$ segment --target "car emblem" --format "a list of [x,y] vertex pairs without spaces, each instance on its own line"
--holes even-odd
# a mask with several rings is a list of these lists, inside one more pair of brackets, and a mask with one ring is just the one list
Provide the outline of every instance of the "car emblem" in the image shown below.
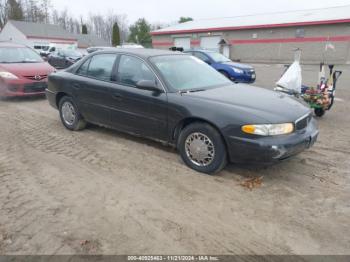
[[34,77],[35,80],[40,81],[42,79],[41,76],[37,75]]

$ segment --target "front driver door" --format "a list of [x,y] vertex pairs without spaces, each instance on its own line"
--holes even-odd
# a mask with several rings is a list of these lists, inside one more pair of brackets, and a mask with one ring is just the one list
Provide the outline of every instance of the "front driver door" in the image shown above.
[[136,83],[141,80],[148,80],[157,81],[159,86],[162,85],[158,81],[154,73],[144,61],[136,57],[129,55],[121,55],[117,68],[117,84],[111,89],[111,93],[114,100],[111,106],[111,118],[112,124],[117,128],[125,130],[132,133],[151,138],[164,141],[168,140],[167,131],[167,96],[165,92],[158,92],[136,89]]

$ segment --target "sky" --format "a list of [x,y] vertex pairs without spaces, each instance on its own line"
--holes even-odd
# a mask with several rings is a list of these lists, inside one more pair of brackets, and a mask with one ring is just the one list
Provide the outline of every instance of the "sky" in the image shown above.
[[322,8],[334,6],[350,5],[350,0],[142,0],[73,0],[52,0],[53,6],[59,10],[67,8],[69,12],[77,17],[82,16],[86,18],[91,13],[107,14],[111,10],[118,14],[126,14],[128,18],[128,22],[132,23],[141,17],[145,17],[150,23],[171,23],[178,20],[180,16],[192,17],[197,20],[200,19],[226,17],[264,13]]

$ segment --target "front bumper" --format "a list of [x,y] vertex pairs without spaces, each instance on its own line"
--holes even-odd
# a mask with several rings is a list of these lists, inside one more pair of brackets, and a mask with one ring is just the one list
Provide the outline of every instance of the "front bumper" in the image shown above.
[[0,83],[0,96],[5,97],[18,97],[45,95],[45,90],[47,87],[47,80],[39,81],[29,81],[15,80],[11,80],[13,81],[4,82]]
[[317,126],[316,120],[313,118],[305,129],[286,136],[267,137],[251,138],[245,138],[230,136],[228,139],[228,144],[230,161],[234,163],[246,163],[267,164],[272,164],[292,157],[310,148],[316,143],[319,133]]
[[244,83],[250,84],[255,82],[256,80],[256,73],[254,72],[245,72],[242,74],[236,74],[232,76],[231,75],[231,80],[235,82]]

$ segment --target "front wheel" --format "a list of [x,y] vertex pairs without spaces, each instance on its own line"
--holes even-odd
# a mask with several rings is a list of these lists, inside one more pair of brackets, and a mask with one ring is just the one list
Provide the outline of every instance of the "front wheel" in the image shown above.
[[211,175],[219,172],[227,165],[227,154],[225,145],[221,136],[215,128],[208,124],[202,123],[195,123],[186,127],[181,133],[178,140],[178,149],[183,160],[189,167],[199,172]]
[[325,115],[326,111],[322,108],[316,108],[315,111],[315,115],[318,117],[323,117]]
[[72,97],[65,96],[60,100],[59,105],[59,111],[61,120],[64,126],[68,129],[72,131],[76,131],[84,129],[86,126],[86,122],[83,118],[78,109]]

